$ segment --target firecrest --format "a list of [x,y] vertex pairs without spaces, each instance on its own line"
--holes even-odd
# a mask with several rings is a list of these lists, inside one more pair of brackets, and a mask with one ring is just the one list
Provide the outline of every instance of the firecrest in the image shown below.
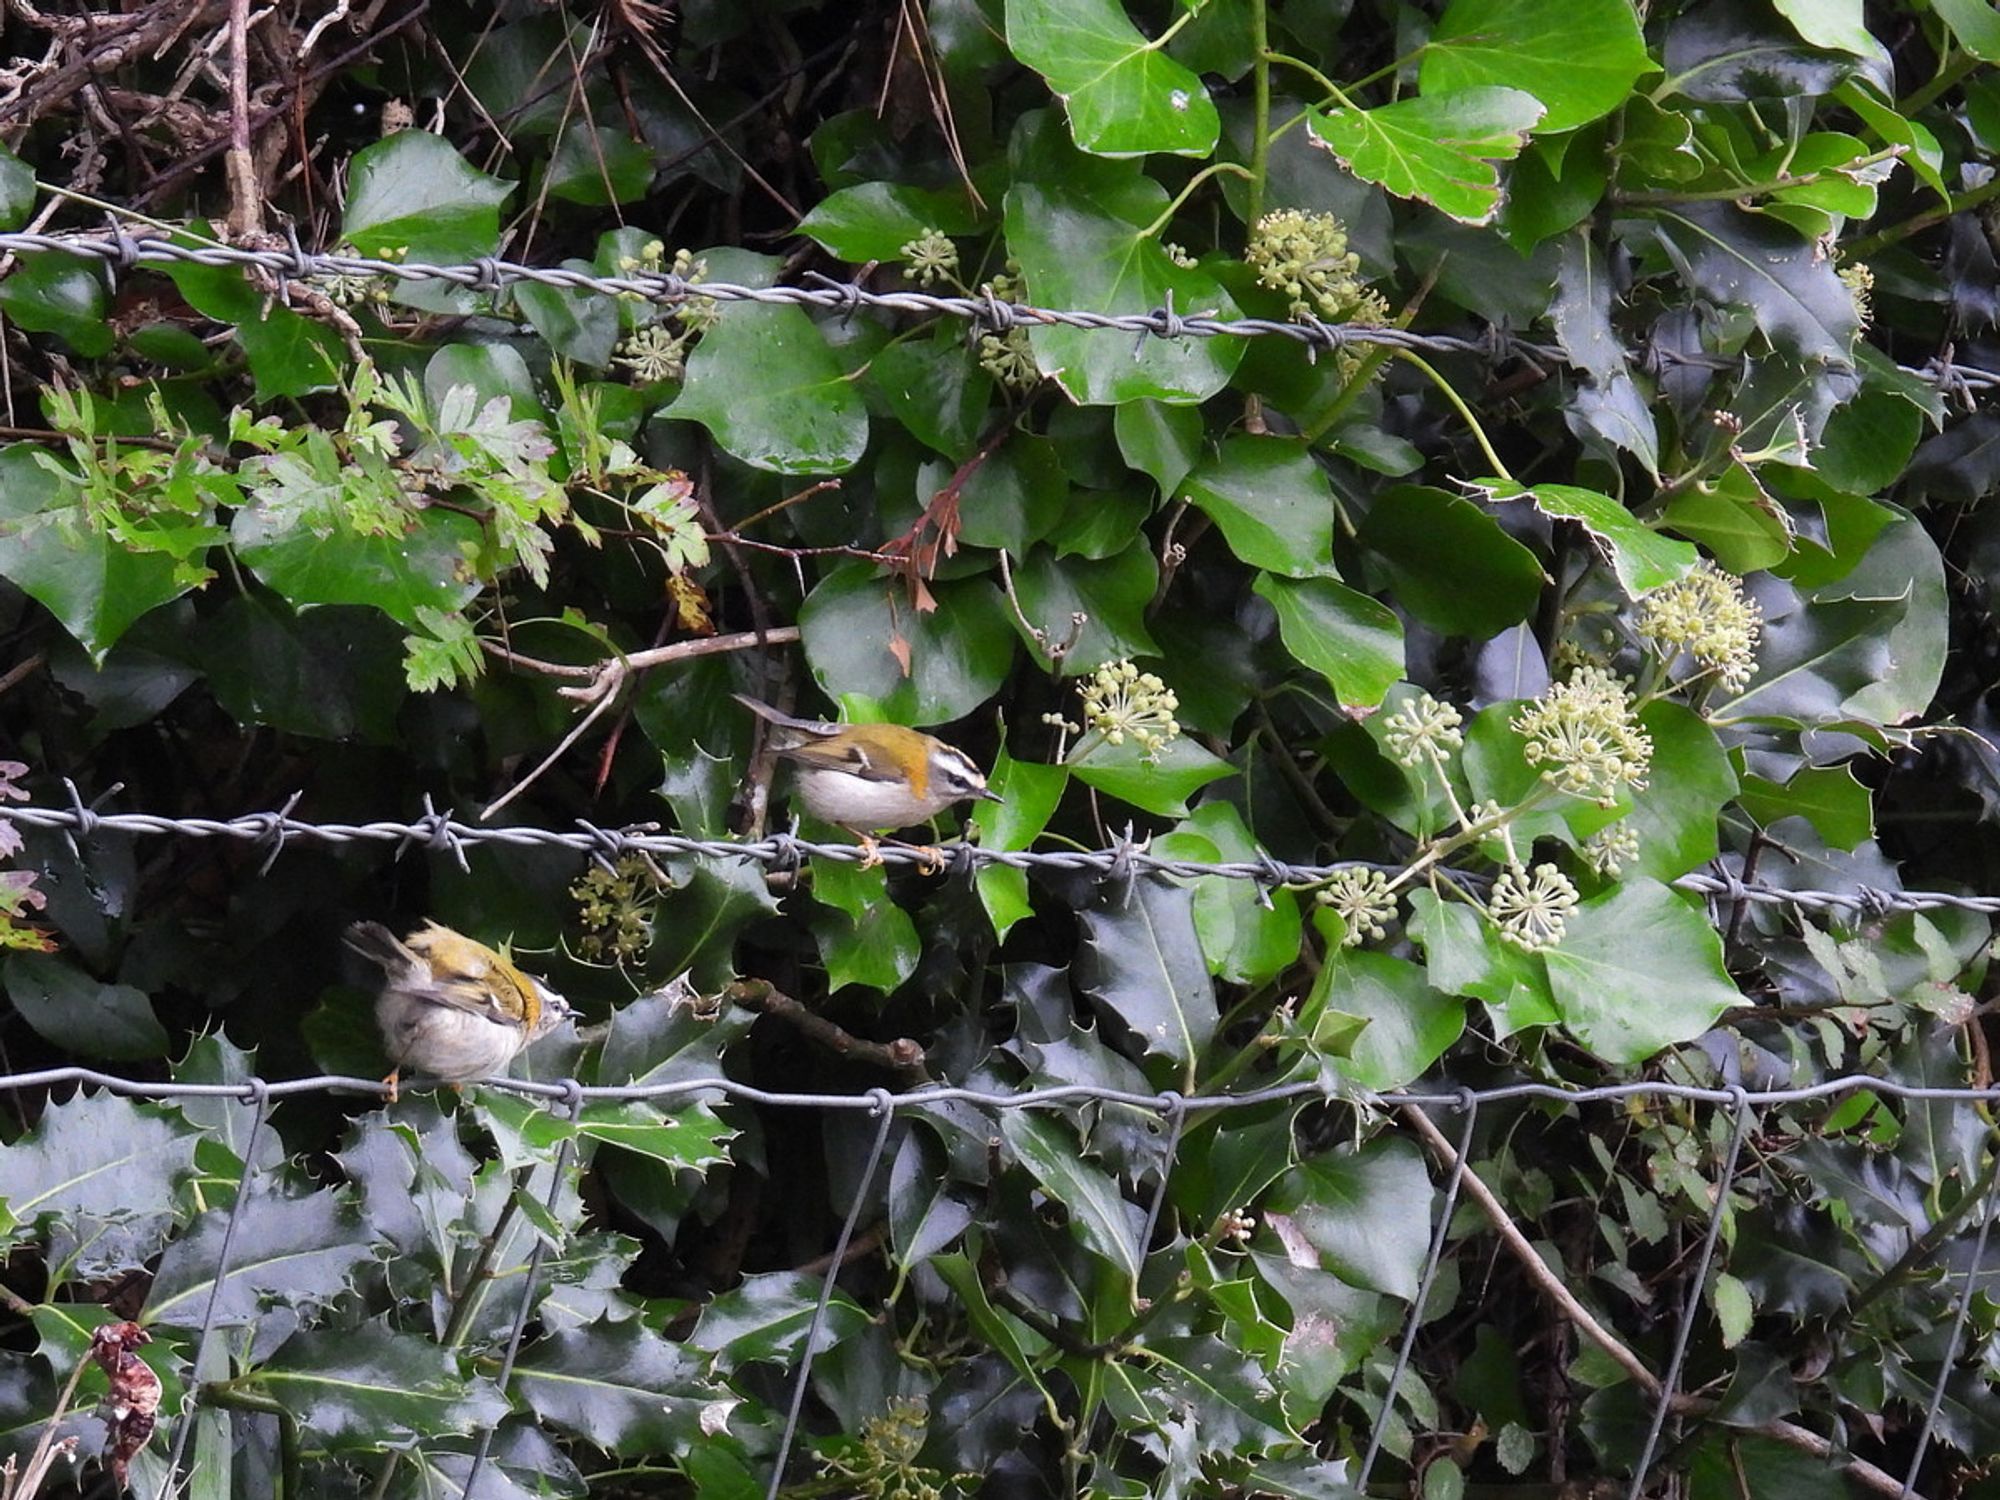
[[799,800],[812,816],[852,831],[861,838],[869,863],[877,862],[874,832],[902,828],[925,821],[962,799],[1004,800],[987,787],[985,775],[963,752],[926,733],[893,724],[840,724],[794,718],[745,695],[736,700],[776,728],[775,753],[793,766]]
[[347,946],[383,969],[384,982],[375,1011],[394,1068],[387,1080],[393,1102],[400,1071],[406,1066],[454,1083],[503,1073],[521,1049],[550,1032],[574,1015],[566,1000],[547,985],[517,968],[504,950],[497,951],[433,921],[401,940],[377,922],[352,923],[343,936]]

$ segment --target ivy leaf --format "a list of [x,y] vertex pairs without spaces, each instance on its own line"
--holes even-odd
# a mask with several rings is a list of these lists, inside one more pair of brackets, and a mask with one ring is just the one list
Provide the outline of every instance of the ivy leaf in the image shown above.
[[1220,134],[1219,116],[1200,78],[1138,32],[1117,0],[1006,0],[1007,42],[1015,57],[1044,76],[1055,93],[1065,101],[1077,146],[1093,154],[1117,157],[1164,153],[1205,159],[1213,152]]
[[71,485],[37,461],[29,444],[0,449],[0,574],[46,608],[90,656],[93,665],[102,666],[112,646],[141,615],[190,591],[198,581],[167,553],[137,551],[117,543],[83,521]]
[[1470,996],[1484,1002],[1496,1035],[1503,1038],[1530,1026],[1555,1024],[1560,1018],[1544,967],[1532,956],[1504,941],[1490,922],[1465,902],[1445,901],[1429,890],[1419,890],[1410,894],[1410,936],[1423,947],[1429,983],[1443,993]]
[[1470,482],[1472,487],[1498,503],[1526,498],[1550,518],[1575,521],[1591,538],[1612,569],[1626,595],[1632,599],[1685,575],[1700,557],[1693,545],[1660,536],[1608,495],[1576,486],[1561,484],[1539,484],[1529,489],[1511,481],[1488,478]]
[[1622,0],[1451,0],[1421,52],[1419,83],[1424,95],[1495,85],[1528,92],[1547,109],[1536,128],[1547,133],[1566,131],[1603,116],[1624,103],[1636,78],[1653,67],[1634,10]]
[[922,944],[909,913],[888,898],[886,870],[827,861],[814,867],[813,898],[828,910],[816,914],[811,924],[827,974],[830,991],[857,984],[886,994],[898,987],[915,971]]
[[[1653,881],[1634,876],[1576,908],[1558,947],[1543,954],[1551,989],[1566,1026],[1590,1051],[1613,1063],[1636,1064],[1665,1047],[1697,1037],[1710,1028],[1724,1011],[1743,1002],[1723,964],[1719,935],[1691,900]],[[1659,976],[1670,974],[1675,982],[1663,988]]]
[[1227,438],[1217,453],[1196,465],[1179,486],[1183,495],[1215,522],[1235,555],[1247,565],[1291,577],[1333,576],[1332,534],[1335,503],[1325,475],[1302,440],[1241,434]]
[[[974,815],[981,833],[981,847],[1010,851],[1028,848],[1045,828],[1070,780],[1067,768],[1016,761],[1001,747],[988,786],[1004,801],[979,806]],[[997,937],[1003,939],[1015,923],[1032,914],[1026,871],[998,864],[984,864],[975,874],[975,887]]]
[[1148,760],[1142,747],[1129,740],[1119,746],[1101,742],[1066,768],[1078,780],[1110,796],[1162,817],[1186,817],[1189,812],[1187,798],[1209,783],[1238,774],[1237,769],[1184,736],[1168,743],[1156,759]]
[[0,310],[19,328],[58,335],[81,357],[96,358],[110,352],[115,339],[106,317],[108,300],[101,274],[92,264],[76,256],[56,251],[22,252],[14,269],[0,284]]
[[414,517],[407,532],[399,536],[318,535],[309,527],[275,525],[262,506],[247,506],[237,512],[231,531],[237,554],[260,580],[296,608],[327,604],[374,605],[410,630],[421,627],[420,609],[457,612],[478,595],[483,584],[468,562],[481,545],[482,530],[478,520],[454,511],[431,508]]
[[1372,109],[1336,108],[1308,112],[1307,122],[1314,141],[1326,148],[1357,176],[1378,184],[1396,196],[1423,200],[1463,223],[1482,225],[1493,220],[1500,206],[1500,179],[1495,164],[1518,156],[1531,130],[1544,119],[1545,109],[1532,95],[1511,87],[1475,87],[1399,101]]
[[816,586],[800,608],[798,617],[807,659],[820,686],[831,698],[857,697],[872,700],[884,717],[903,723],[941,724],[967,715],[999,689],[1016,653],[1016,635],[1004,597],[992,582],[980,577],[933,585],[934,610],[916,610],[899,580],[878,577],[868,565],[856,564],[835,568]]
[[1261,573],[1252,588],[1275,608],[1284,645],[1299,662],[1326,678],[1344,707],[1371,708],[1381,704],[1389,689],[1404,675],[1403,638],[1400,622],[1386,606],[1332,579],[1320,578],[1297,580]]
[[1158,567],[1150,548],[1131,545],[1101,560],[1059,556],[1050,547],[1036,546],[1015,570],[1014,581],[1021,614],[1027,625],[1043,633],[1039,643],[1016,621],[1025,643],[1039,652],[1044,644],[1071,643],[1060,661],[1064,676],[1081,676],[1109,662],[1159,654],[1160,649],[1144,618],[1158,587]]
[[381,258],[388,255],[433,262],[465,261],[494,252],[499,236],[499,205],[513,192],[513,185],[476,170],[444,139],[425,131],[405,129],[355,153],[349,166],[350,187],[340,236],[365,256]]
[[1719,817],[1738,789],[1736,773],[1717,735],[1703,718],[1681,704],[1661,698],[1643,708],[1639,720],[1653,740],[1654,750],[1647,786],[1632,793],[1631,827],[1639,834],[1639,852],[1632,868],[1659,881],[1670,881],[1717,856]]
[[1444,634],[1483,640],[1529,618],[1539,601],[1544,578],[1542,567],[1530,550],[1504,532],[1497,522],[1469,500],[1429,486],[1393,486],[1377,497],[1360,529],[1359,539],[1380,565],[1394,596],[1418,621]]
[[366,1451],[439,1435],[469,1433],[499,1421],[508,1405],[488,1381],[467,1379],[453,1354],[429,1341],[376,1324],[364,1323],[345,1329],[296,1333],[245,1382],[266,1391],[333,1451]]
[[31,216],[37,191],[37,185],[33,169],[5,146],[0,146],[0,231],[11,232],[19,229]]
[[849,374],[807,314],[797,307],[738,303],[725,306],[688,357],[683,390],[667,410],[670,415],[702,424],[726,451],[751,466],[782,474],[835,474],[853,468],[867,445],[866,408]]
[[1343,1150],[1296,1165],[1272,1190],[1267,1207],[1318,1254],[1324,1266],[1352,1286],[1413,1301],[1428,1247],[1435,1194],[1418,1147],[1407,1139],[1383,1136],[1356,1150]]
[[[1167,191],[1133,166],[1080,156],[1066,147],[1048,121],[1024,120],[1015,148],[1020,170],[1004,204],[1007,242],[1022,268],[1029,295],[1044,305],[1071,307],[1107,314],[1150,313],[1169,305],[1182,314],[1237,317],[1238,307],[1207,271],[1180,265],[1164,251],[1150,227],[1168,205]],[[1244,354],[1242,340],[1145,338],[1139,345],[1087,329],[1036,325],[1028,332],[1039,365],[1078,403],[1109,404],[1148,398],[1183,404],[1202,401],[1222,388]]]
[[101,983],[76,966],[51,955],[23,952],[9,955],[2,970],[7,997],[18,1014],[43,1038],[80,1056],[127,1060],[160,1057],[168,1050],[168,1036],[155,1015],[148,995],[131,985]]
[[[1255,882],[1211,876],[1193,880],[1195,925],[1211,974],[1233,983],[1256,985],[1276,977],[1297,960],[1302,929],[1298,897],[1285,889],[1267,892]],[[1155,840],[1154,851],[1171,858],[1254,862],[1263,852],[1233,804],[1216,800],[1204,802],[1180,828]]]
[[1432,986],[1421,967],[1405,959],[1355,948],[1334,948],[1328,956],[1303,1012],[1312,1015],[1325,1005],[1366,1022],[1338,1072],[1363,1088],[1382,1090],[1404,1087],[1422,1075],[1464,1031],[1465,1003]]
[[800,221],[797,231],[815,240],[833,255],[855,264],[898,261],[903,258],[902,247],[931,229],[949,236],[972,235],[980,226],[980,216],[962,189],[941,190],[877,181],[837,189],[823,197]]

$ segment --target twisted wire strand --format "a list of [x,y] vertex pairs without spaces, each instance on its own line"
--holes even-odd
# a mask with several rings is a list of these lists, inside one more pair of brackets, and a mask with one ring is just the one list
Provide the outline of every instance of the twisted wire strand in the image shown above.
[[[857,844],[814,842],[783,832],[748,842],[662,833],[654,823],[611,830],[580,821],[573,829],[469,824],[433,811],[414,821],[377,820],[361,823],[317,823],[273,811],[227,818],[173,817],[143,812],[99,813],[85,806],[78,796],[68,808],[30,805],[0,807],[0,817],[25,828],[58,831],[75,840],[101,834],[222,838],[270,844],[266,869],[289,841],[392,844],[450,854],[464,867],[467,849],[484,846],[570,850],[608,865],[627,853],[753,863],[780,869],[795,868],[805,859],[858,864],[866,855]],[[1275,859],[1203,861],[1155,855],[1139,841],[1123,840],[1111,848],[1096,850],[1000,850],[965,844],[953,847],[954,865],[969,872],[988,867],[1094,874],[1115,878],[1155,875],[1178,879],[1218,878],[1256,882],[1267,888],[1318,886],[1343,869],[1374,868],[1393,873],[1400,868],[1364,861],[1300,864]],[[1793,888],[1743,881],[1730,873],[1685,874],[1674,883],[1678,888],[1713,898],[1822,914],[1852,913],[1869,917],[1950,909],[2000,916],[2000,895],[1931,891],[1889,891],[1858,884],[1838,889]],[[927,849],[890,843],[879,846],[879,859],[886,865],[934,868],[935,859]],[[1477,884],[1481,877],[1460,871],[1456,877]]]
[[[255,269],[289,281],[385,278],[404,283],[439,282],[488,294],[525,284],[674,305],[703,299],[851,313],[863,307],[886,312],[955,317],[998,331],[1033,325],[1119,332],[1147,339],[1279,337],[1329,352],[1358,344],[1442,355],[1467,354],[1495,362],[1517,357],[1564,366],[1571,363],[1561,346],[1520,339],[1499,328],[1475,336],[1429,333],[1373,324],[1278,320],[1178,312],[1170,305],[1143,312],[1110,313],[1006,301],[990,296],[941,295],[911,290],[877,291],[809,272],[816,284],[755,287],[735,283],[696,281],[670,273],[636,269],[616,276],[487,256],[463,263],[439,263],[306,251],[296,245],[280,250],[196,244],[154,234],[135,236],[116,228],[105,232],[0,232],[0,254],[53,252],[96,261],[113,271],[172,264]],[[1904,373],[1958,397],[2000,386],[2000,374],[1936,357],[1921,367],[1897,366]],[[1675,364],[1714,365],[1715,357],[1655,348],[1651,356]]]

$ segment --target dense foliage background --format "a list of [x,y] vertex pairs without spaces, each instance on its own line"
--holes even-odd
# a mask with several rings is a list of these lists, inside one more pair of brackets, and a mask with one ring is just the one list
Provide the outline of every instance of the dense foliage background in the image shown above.
[[[105,1441],[92,1330],[135,1319],[166,1395],[132,1483],[153,1494],[188,1406],[192,1496],[460,1494],[477,1434],[499,1428],[478,1495],[761,1494],[837,1229],[855,1216],[789,1477],[797,1494],[1343,1494],[1386,1400],[1380,1493],[1622,1494],[1688,1299],[1693,1337],[1652,1489],[1711,1497],[1859,1492],[2000,1495],[2000,1290],[1984,1225],[1999,1157],[1986,1105],[1850,1091],[1737,1116],[1674,1098],[1485,1104],[1436,1286],[1413,1308],[1460,1115],[1432,1131],[1369,1093],[1415,1083],[1990,1085],[1987,917],[1896,892],[1994,890],[1995,416],[2000,17],[1976,0],[1725,0],[1633,10],[1626,0],[565,0],[490,5],[133,0],[10,7],[0,103],[0,227],[360,256],[338,276],[8,246],[0,484],[0,796],[183,816],[413,819],[432,807],[535,827],[653,825],[708,838],[783,829],[787,789],[732,691],[809,713],[931,726],[994,771],[971,833],[987,849],[1099,848],[1128,836],[1180,860],[1362,864],[1313,881],[752,862],[290,840],[285,846],[0,828],[5,1068],[76,1061],[182,1083],[382,1072],[364,988],[337,941],[350,920],[437,918],[513,951],[584,1013],[521,1071],[606,1085],[724,1074],[776,1091],[1087,1085],[1196,1096],[1314,1081],[1325,1097],[1187,1116],[1113,1105],[900,1111],[876,1172],[867,1115],[718,1103],[588,1104],[574,1120],[498,1089],[250,1103],[14,1089],[0,1118],[0,1401],[13,1442],[32,1446],[76,1369],[84,1457]],[[826,283],[981,302],[808,308],[700,290]],[[491,256],[624,281],[628,292],[422,273]],[[1671,882],[1700,870],[1848,901],[1707,902]],[[1359,326],[1359,334],[1170,337],[1194,317]],[[1007,305],[1157,315],[1153,334],[1037,322]],[[1416,1362],[1389,1399],[1395,1340],[1416,1316]],[[241,1195],[231,1275],[211,1301],[222,1230]],[[529,1271],[526,1338],[501,1379]]]

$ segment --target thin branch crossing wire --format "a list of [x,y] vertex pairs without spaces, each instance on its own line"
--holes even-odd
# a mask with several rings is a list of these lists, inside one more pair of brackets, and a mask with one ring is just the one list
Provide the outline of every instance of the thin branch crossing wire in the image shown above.
[[[703,299],[811,308],[850,315],[858,309],[962,318],[996,331],[1035,325],[1127,333],[1139,339],[1281,337],[1327,352],[1354,346],[1375,346],[1444,355],[1470,354],[1496,362],[1519,357],[1553,365],[1570,363],[1560,346],[1525,341],[1495,327],[1476,337],[1415,332],[1395,326],[1219,317],[1205,311],[1179,312],[1170,303],[1149,311],[1117,313],[1044,307],[985,296],[949,296],[906,290],[880,292],[808,272],[815,285],[755,287],[638,270],[615,276],[485,257],[459,264],[309,252],[294,243],[285,250],[252,249],[152,235],[133,236],[117,228],[86,233],[0,232],[0,254],[52,252],[98,261],[114,274],[150,265],[184,264],[255,269],[284,281],[385,278],[400,282],[440,282],[487,294],[524,284],[674,305]],[[1906,373],[1959,397],[2000,386],[2000,374],[1936,358],[1922,368],[1901,367]],[[1715,364],[1709,357],[1658,350],[1658,357],[1679,364]]]
[[[227,838],[268,845],[267,870],[289,842],[382,843],[449,854],[466,868],[466,850],[482,846],[565,849],[609,863],[628,853],[754,863],[781,869],[796,868],[807,859],[859,864],[866,855],[857,844],[814,842],[783,832],[752,841],[699,838],[660,832],[654,823],[609,830],[580,820],[572,829],[470,824],[431,810],[415,821],[377,820],[364,823],[316,823],[291,817],[288,810],[227,818],[173,817],[144,813],[99,813],[86,806],[72,787],[71,807],[0,806],[0,816],[26,828],[57,831],[74,840],[101,834]],[[986,867],[1096,874],[1114,878],[1150,874],[1179,879],[1217,878],[1254,881],[1270,889],[1318,886],[1343,868],[1397,868],[1356,861],[1303,865],[1275,859],[1204,861],[1156,856],[1140,841],[1127,840],[1103,850],[998,850],[960,843],[949,847],[947,869],[964,876]],[[1887,891],[1860,885],[1838,890],[1778,887],[1743,881],[1729,874],[1695,873],[1674,882],[1681,889],[1724,901],[1777,906],[1824,914],[1851,913],[1866,917],[1946,909],[2000,916],[2000,896],[1939,891]],[[928,850],[886,843],[878,851],[883,864],[930,868],[934,862]]]

